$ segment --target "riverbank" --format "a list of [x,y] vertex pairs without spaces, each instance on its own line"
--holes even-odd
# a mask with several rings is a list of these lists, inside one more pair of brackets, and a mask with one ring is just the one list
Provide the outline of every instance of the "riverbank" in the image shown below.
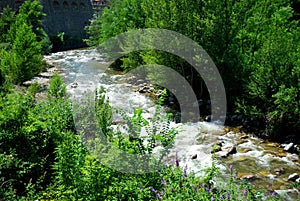
[[[249,133],[262,139],[265,141],[277,142],[279,144],[278,147],[282,147],[291,153],[300,154],[300,141],[297,139],[300,137],[290,136],[286,136],[285,140],[279,139],[274,139],[267,135],[265,135],[263,129],[256,128],[249,125],[249,121],[242,115],[231,113],[227,113],[225,122],[225,126],[230,130],[237,132]],[[145,95],[155,101],[157,101],[160,96],[162,92],[161,88],[158,87],[151,84],[144,79],[141,79],[134,76],[127,76],[126,83],[130,84],[133,90],[141,94]],[[178,103],[175,97],[171,94],[165,101],[165,105],[174,116],[174,121],[178,123],[180,122],[180,108]],[[197,121],[202,121],[211,122],[211,116],[209,113],[211,105],[209,100],[199,100],[194,104],[198,104],[201,116]]]

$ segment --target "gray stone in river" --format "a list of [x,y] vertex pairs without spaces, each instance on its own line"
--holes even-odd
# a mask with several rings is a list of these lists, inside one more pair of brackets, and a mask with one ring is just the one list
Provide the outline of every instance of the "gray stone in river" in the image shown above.
[[241,139],[241,140],[249,138],[249,136],[247,135],[243,135],[238,138]]
[[275,174],[279,175],[280,174],[284,173],[284,168],[280,167],[282,168],[278,168],[274,169]]
[[297,178],[298,180],[299,176],[297,173],[292,173],[294,174],[289,175],[288,180],[289,181],[293,182],[296,181]]
[[238,179],[252,181],[256,179],[258,179],[258,177],[256,175],[252,174],[239,174],[237,177]]
[[228,147],[224,147],[223,146],[222,151],[218,152],[218,156],[224,158],[228,157],[229,155],[237,153],[236,147],[234,146],[230,146]]
[[293,149],[293,145],[295,144],[292,143],[290,143],[286,145],[285,144],[284,151],[291,152]]
[[274,192],[282,198],[281,200],[290,201],[298,200],[296,199],[300,197],[298,196],[300,195],[298,190],[296,189],[289,189],[285,190],[275,190]]
[[75,82],[71,84],[71,88],[77,88],[78,87],[78,83],[76,82]]
[[191,158],[192,160],[197,158],[197,154],[193,154],[192,156],[191,154]]

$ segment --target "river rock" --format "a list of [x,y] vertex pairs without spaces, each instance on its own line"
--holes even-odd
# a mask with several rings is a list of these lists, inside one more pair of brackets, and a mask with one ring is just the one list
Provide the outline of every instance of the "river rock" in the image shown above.
[[154,91],[154,87],[150,86],[148,90],[149,93]]
[[279,157],[281,157],[281,158],[286,156],[288,154],[284,152],[280,152],[276,155]]
[[192,154],[190,158],[193,160],[197,158],[197,154],[193,154],[193,156]]
[[221,147],[224,142],[222,141],[218,141],[214,144]]
[[246,139],[250,137],[247,135],[243,135],[238,138],[241,140]]
[[295,182],[299,177],[300,176],[296,173],[294,173],[290,175],[289,174],[288,181]]
[[144,86],[142,87],[137,91],[140,93],[145,93],[149,92],[148,89],[149,91],[149,87],[148,86]]
[[291,143],[288,143],[290,144],[285,145],[284,150],[285,151],[289,152],[293,151],[293,145],[295,144]]
[[218,152],[218,156],[222,158],[225,158],[232,154],[238,153],[237,152],[236,147],[234,146],[231,146],[227,147],[223,147],[221,151]]
[[252,149],[250,148],[241,148],[241,150],[240,148],[238,152],[241,153],[246,153],[250,151],[252,151]]
[[76,82],[75,82],[71,84],[71,88],[77,88],[78,87],[78,83]]
[[237,153],[236,147],[235,146],[231,146],[229,147],[225,147],[221,150],[226,151],[228,152],[228,155]]
[[275,174],[278,175],[285,173],[284,172],[284,168],[280,167],[282,168],[278,168],[274,169]]
[[237,177],[238,179],[252,181],[258,178],[256,175],[252,174],[238,174]]
[[265,146],[266,145],[268,147],[278,147],[278,143],[272,142],[266,142]]
[[247,142],[249,141],[244,139],[239,141],[238,140],[237,145],[239,145]]

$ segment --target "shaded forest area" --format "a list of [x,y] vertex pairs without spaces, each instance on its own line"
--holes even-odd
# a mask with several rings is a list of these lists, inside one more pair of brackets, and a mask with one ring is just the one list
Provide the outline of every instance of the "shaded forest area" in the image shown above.
[[[222,77],[226,89],[227,99],[228,117],[238,114],[242,114],[242,120],[226,121],[229,125],[233,123],[241,124],[250,131],[254,131],[261,136],[278,141],[299,141],[300,125],[300,113],[299,109],[300,99],[300,55],[299,51],[300,43],[299,21],[300,17],[299,8],[299,1],[281,0],[267,0],[261,1],[243,0],[239,1],[229,0],[196,1],[136,0],[113,0],[109,9],[104,9],[101,16],[93,19],[91,25],[87,29],[91,36],[88,41],[89,45],[96,46],[110,38],[126,31],[141,28],[158,28],[172,30],[182,34],[192,39],[203,47],[214,61]],[[171,67],[185,77],[193,88],[198,99],[209,100],[209,92],[201,86],[205,86],[202,79],[188,63],[177,57],[164,52],[156,51],[143,51],[129,54],[115,64],[126,72],[140,65],[155,63]],[[157,79],[158,72],[149,72],[148,79]],[[208,115],[210,111],[200,111]]]

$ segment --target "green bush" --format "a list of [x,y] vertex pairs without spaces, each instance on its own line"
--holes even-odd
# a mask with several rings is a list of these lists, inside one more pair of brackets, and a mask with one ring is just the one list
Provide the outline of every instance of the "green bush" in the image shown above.
[[[64,132],[75,130],[73,120],[71,104],[67,100],[55,101],[43,101],[38,104],[35,103],[32,94],[24,94],[15,92],[0,96],[0,144],[1,166],[0,177],[3,185],[1,191],[0,198],[6,198],[6,193],[11,192],[12,195],[25,196],[29,193],[27,189],[30,185],[35,190],[43,189],[53,178],[53,171],[52,166],[55,159],[55,149],[61,142],[64,137]],[[11,189],[15,189],[13,194]]]
[[50,80],[49,87],[47,92],[48,98],[56,99],[60,99],[66,97],[66,86],[61,76],[57,73],[54,73],[56,74],[52,76]]

